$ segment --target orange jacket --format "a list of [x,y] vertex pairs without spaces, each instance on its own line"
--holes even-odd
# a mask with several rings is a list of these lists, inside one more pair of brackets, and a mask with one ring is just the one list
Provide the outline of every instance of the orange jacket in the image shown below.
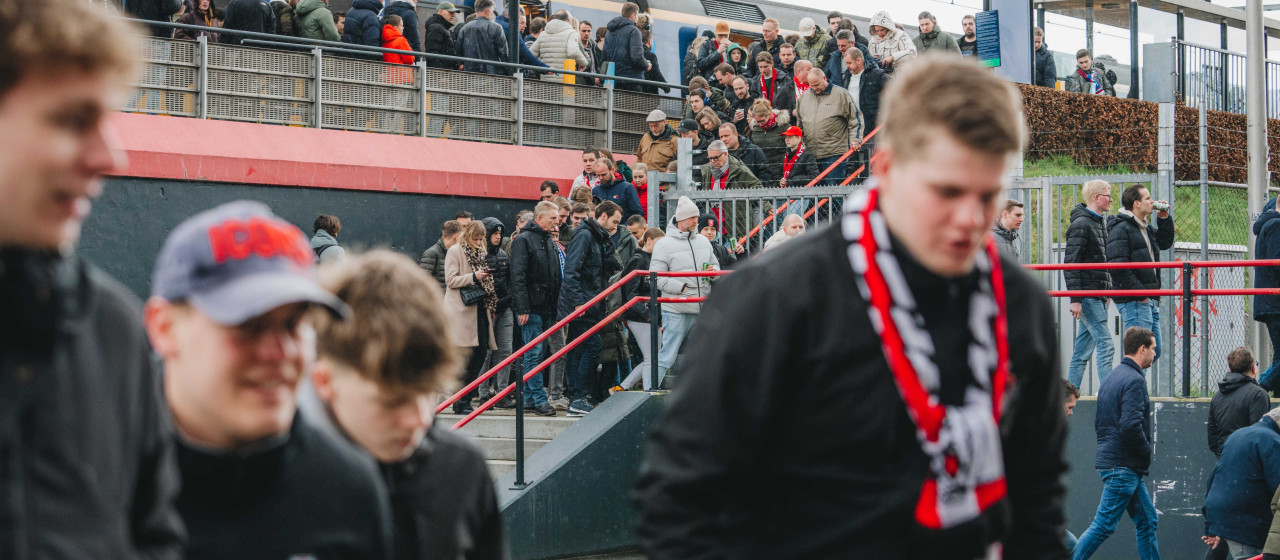
[[[401,32],[391,25],[384,25],[382,31],[382,47],[388,49],[395,49],[409,51],[411,50],[410,45]],[[383,53],[383,62],[411,65],[415,64],[415,58],[410,55],[404,55],[389,53]]]

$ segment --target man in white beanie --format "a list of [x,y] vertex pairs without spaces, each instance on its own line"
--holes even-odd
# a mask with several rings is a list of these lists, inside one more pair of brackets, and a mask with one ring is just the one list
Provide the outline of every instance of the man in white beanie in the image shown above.
[[[696,228],[700,209],[688,198],[683,196],[679,199],[674,216],[666,231],[666,236],[659,240],[653,251],[650,270],[657,272],[682,272],[720,270],[720,265],[707,238],[698,234]],[[701,308],[701,302],[689,303],[662,303],[662,321],[663,331],[658,358],[659,372],[659,386],[676,359],[680,348]],[[704,298],[710,295],[710,278],[659,277],[656,284],[664,297],[695,297]]]

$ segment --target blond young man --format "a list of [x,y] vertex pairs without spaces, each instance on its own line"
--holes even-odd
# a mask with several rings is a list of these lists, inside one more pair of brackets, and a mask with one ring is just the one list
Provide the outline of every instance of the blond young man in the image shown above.
[[442,289],[405,257],[384,249],[356,256],[324,275],[322,284],[351,308],[347,321],[321,320],[317,326],[319,357],[312,378],[320,413],[307,416],[374,457],[381,464],[380,472],[390,496],[397,533],[395,538],[396,558],[419,560],[499,560],[507,556],[494,487],[481,452],[469,440],[434,421],[434,408],[442,393],[455,387],[462,361],[459,349],[450,343]]
[[157,380],[140,319],[141,302],[123,286],[74,254],[82,223],[103,187],[101,175],[121,169],[125,161],[110,123],[113,112],[123,104],[138,69],[136,48],[141,31],[107,8],[79,0],[0,0],[0,169],[0,347],[0,559],[19,560],[38,558],[181,558],[182,526],[173,502],[179,488],[167,414],[155,390]]
[[[1061,472],[1065,430],[1052,308],[1038,281],[1015,267],[1002,267],[988,233],[1007,182],[1007,166],[1025,140],[1018,93],[1010,85],[956,57],[925,57],[901,70],[886,92],[881,146],[871,189],[845,202],[845,217],[834,227],[806,235],[719,280],[692,333],[677,374],[680,381],[652,431],[638,482],[639,539],[649,559],[745,556],[767,558],[1057,558],[1064,557]],[[742,481],[770,480],[744,495]],[[1016,382],[1017,398],[1004,399]]]

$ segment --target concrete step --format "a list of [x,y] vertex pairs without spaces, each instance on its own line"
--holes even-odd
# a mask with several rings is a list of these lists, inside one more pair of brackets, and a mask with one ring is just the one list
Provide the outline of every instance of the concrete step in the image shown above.
[[[515,422],[514,413],[504,413],[505,411],[497,411],[484,413],[460,429],[461,433],[478,438],[515,438]],[[543,417],[527,415],[524,418],[524,435],[526,439],[550,440],[577,421],[577,418],[566,417],[562,411],[555,417]],[[461,416],[450,414],[439,414],[436,420],[451,426],[461,419]]]
[[[480,446],[487,460],[515,461],[516,440],[512,438],[501,438],[482,437],[473,439]],[[524,438],[524,451],[526,459],[532,455],[548,443],[551,439],[536,439]]]
[[515,469],[515,460],[490,460],[486,461],[488,469],[493,479],[496,480],[507,474],[507,473]]

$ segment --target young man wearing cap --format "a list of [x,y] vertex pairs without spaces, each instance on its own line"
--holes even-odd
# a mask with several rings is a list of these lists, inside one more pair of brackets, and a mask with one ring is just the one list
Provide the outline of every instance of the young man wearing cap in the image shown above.
[[[691,335],[684,363],[663,417],[651,429],[638,483],[639,538],[647,558],[850,558],[1041,559],[1064,558],[1062,513],[1065,423],[1053,309],[1039,282],[1014,264],[999,260],[987,234],[1006,186],[1009,165],[1025,138],[1017,89],[957,56],[921,60],[886,91],[884,139],[872,187],[846,201],[844,218],[828,229],[806,235],[719,280]],[[744,494],[741,483],[754,479],[772,482]]]
[[159,253],[144,317],[148,335],[164,366],[163,390],[174,419],[182,486],[177,506],[188,527],[187,559],[392,558],[389,505],[372,463],[297,418],[297,388],[314,364],[316,349],[312,315],[318,307],[341,317],[347,306],[316,283],[314,259],[303,233],[258,202],[241,201],[225,204],[192,217],[175,228]]
[[709,160],[706,151],[705,143],[699,132],[699,128],[696,122],[692,119],[685,119],[680,122],[678,130],[679,137],[691,139],[693,152],[693,165],[698,166],[705,165]]
[[395,558],[407,560],[501,560],[506,558],[506,546],[493,482],[485,465],[484,455],[470,439],[433,420],[440,393],[454,386],[463,362],[458,348],[449,342],[442,290],[402,255],[379,249],[353,258],[323,275],[324,285],[352,309],[346,322],[318,317],[319,358],[312,376],[313,389],[302,394],[303,417],[321,429],[373,456],[390,493],[395,527]]
[[141,302],[123,286],[74,254],[81,224],[103,187],[101,175],[122,169],[125,162],[109,121],[127,96],[137,72],[137,38],[143,31],[104,7],[77,0],[0,0],[0,147],[0,285],[0,479],[0,559],[17,560],[40,558],[181,558],[182,526],[173,502],[179,489],[170,426],[156,387],[157,380],[140,320]]
[[642,136],[636,154],[638,162],[646,164],[651,170],[665,170],[669,162],[676,158],[677,142],[677,133],[666,123],[667,115],[659,109],[654,109],[647,117],[648,132]]
[[716,23],[714,29],[715,37],[711,40],[705,41],[699,49],[697,56],[697,67],[702,76],[710,82],[714,80],[716,67],[727,62],[727,52],[731,44],[729,37],[730,33],[729,23],[722,20]]
[[812,18],[807,17],[800,20],[799,27],[801,39],[795,46],[797,59],[810,61],[814,68],[824,68],[828,59],[824,49],[829,39],[827,32],[818,27]]
[[[650,270],[658,272],[691,272],[719,270],[721,266],[707,238],[698,233],[699,208],[688,198],[682,196],[678,201],[675,213],[667,227],[666,236],[658,241],[651,260]],[[659,385],[675,363],[681,347],[702,307],[700,302],[690,303],[662,303],[662,336],[658,359],[659,371]],[[657,286],[663,297],[679,298],[706,297],[712,292],[710,278],[661,277],[657,278]]]
[[808,186],[817,176],[821,170],[814,155],[805,148],[803,141],[803,132],[801,128],[796,126],[790,126],[782,134],[786,143],[787,149],[780,170],[779,187],[801,187]]

